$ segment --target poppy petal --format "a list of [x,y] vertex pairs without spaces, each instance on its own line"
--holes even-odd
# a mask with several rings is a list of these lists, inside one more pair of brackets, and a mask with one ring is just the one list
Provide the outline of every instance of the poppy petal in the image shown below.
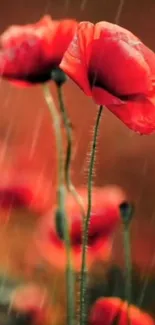
[[117,97],[109,93],[109,92],[102,88],[94,86],[93,88],[92,86],[92,96],[95,102],[99,105],[107,106],[108,107],[112,105],[122,105],[122,107],[127,103],[121,100]]
[[[38,248],[39,253],[45,261],[53,267],[60,270],[64,270],[66,265],[67,258],[64,243],[58,236],[53,229],[50,222],[51,217],[54,217],[54,215],[50,214],[47,221],[44,218],[44,226],[41,225],[41,228],[39,232],[36,237],[36,244]],[[97,244],[93,250],[89,245],[87,252],[87,266],[89,270],[93,264],[97,260],[101,260],[101,259],[105,262],[109,261],[111,255],[112,247],[112,242],[111,238],[104,238],[98,242],[98,248]],[[72,247],[71,254],[72,264],[75,271],[79,272],[81,268],[81,246]],[[60,256],[60,258],[57,257]],[[46,225],[45,224],[46,221]]]
[[131,305],[129,306],[129,310],[127,303],[118,298],[99,298],[93,306],[90,312],[89,319],[89,324],[92,325],[101,325],[105,324],[108,325],[112,325],[115,319],[117,319],[118,323],[118,325],[126,325],[128,322],[128,317],[129,317],[131,325],[154,325],[154,322],[152,318],[147,313],[143,312],[135,306]]
[[[152,89],[151,76],[151,72],[149,66],[146,61],[140,50],[138,51],[143,45],[140,40],[131,33],[123,28],[122,27],[105,22],[102,22],[95,25],[94,38],[92,41],[92,46],[91,59],[89,63],[89,67],[90,71],[96,71],[98,79],[113,93],[117,94],[118,96],[140,94],[146,94]],[[98,37],[95,36],[97,32]]]
[[0,206],[4,208],[12,207],[16,208],[24,206],[29,208],[41,214],[45,213],[51,206],[51,193],[49,183],[44,180],[40,181],[39,175],[20,173],[13,170],[12,173],[12,178],[11,175],[7,173],[1,176],[0,191]]
[[155,129],[155,95],[151,95],[147,97],[140,96],[135,99],[137,100],[128,100],[125,105],[111,105],[107,106],[111,112],[115,114],[122,122],[135,132],[146,135],[153,133]]
[[7,79],[9,79],[16,84],[23,85],[45,82],[51,79],[51,71],[54,67],[59,65],[63,55],[72,39],[77,25],[77,22],[73,20],[68,20],[54,21],[48,16],[46,16],[35,24],[31,24],[20,26],[16,25],[8,28],[0,37],[0,68],[1,76]]
[[11,307],[19,313],[24,313],[24,314],[28,313],[32,315],[33,321],[36,324],[44,324],[48,322],[49,324],[49,316],[51,321],[51,316],[52,311],[49,307],[46,290],[42,289],[39,287],[35,285],[26,285],[28,286],[21,287],[17,289],[17,290],[13,292],[11,300]]
[[[138,94],[148,93],[148,91],[152,89],[151,78],[151,73],[148,65],[141,52],[136,49],[142,44],[140,40],[131,33],[119,26],[104,22],[99,23],[94,26],[94,25],[88,22],[80,23],[75,36],[63,58],[60,66],[84,91],[89,96],[88,86],[88,82],[85,77],[85,74],[89,78],[89,72],[94,71],[94,75],[97,75],[96,79],[104,83],[108,89],[119,95]],[[115,61],[114,58],[113,53],[115,53]]]
[[[116,228],[120,223],[120,214],[119,207],[120,203],[126,200],[126,195],[123,190],[116,186],[108,186],[102,189],[98,188],[94,188],[92,199],[92,210],[88,237],[87,260],[88,269],[93,264],[95,260],[102,260],[106,261],[109,260],[111,254],[113,238],[113,234]],[[37,235],[36,241],[40,252],[44,259],[48,261],[50,264],[54,265],[58,268],[64,268],[66,263],[66,252],[63,240],[58,235],[55,225],[55,218],[54,214],[54,210],[40,221],[40,230]],[[82,234],[82,218],[80,209],[77,203],[70,193],[68,194],[66,204],[70,234],[72,249],[72,256],[74,268],[78,271],[81,267]],[[82,188],[78,191],[81,196],[85,207],[87,207],[87,189]],[[61,260],[55,257],[61,254]]]
[[94,26],[92,23],[86,22],[81,23],[78,25],[77,30],[75,34],[73,39],[64,55],[62,60],[59,66],[71,79],[75,81],[82,90],[89,96],[91,96],[91,88],[89,84],[88,75],[89,55],[90,57],[89,48],[91,44],[94,32]]
[[155,104],[154,100],[155,82],[155,54],[146,46],[141,41],[141,40],[129,31],[119,26],[106,22],[100,22],[94,25],[88,22],[81,22],[78,27],[75,38],[71,43],[64,56],[60,66],[79,86],[83,90],[87,96],[92,96],[96,104],[106,106],[112,112],[128,127],[138,133],[143,134],[151,134],[155,129]]

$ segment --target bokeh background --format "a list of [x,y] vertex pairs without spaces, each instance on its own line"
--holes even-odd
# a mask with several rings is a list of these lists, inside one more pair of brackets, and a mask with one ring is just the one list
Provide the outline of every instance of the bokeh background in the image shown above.
[[[115,117],[105,109],[103,116],[98,144],[95,174],[95,185],[100,186],[113,183],[120,185],[126,190],[129,196],[135,203],[136,209],[132,232],[133,258],[141,267],[145,267],[152,262],[151,268],[155,269],[154,261],[155,231],[155,135],[147,136],[140,136],[130,131]],[[51,176],[51,183],[55,184],[55,155],[54,142],[50,118],[44,100],[41,87],[36,87],[24,89],[18,89],[1,80],[0,85],[0,136],[14,156],[18,155],[20,147],[30,160],[30,168],[39,169],[49,180]],[[72,17],[78,20],[90,20],[94,22],[104,20],[115,22],[119,4],[119,0],[87,0],[83,11],[81,7],[81,0],[13,0],[0,0],[0,33],[11,24],[18,24],[33,23],[45,14],[49,14],[55,19],[67,17]],[[69,81],[65,86],[65,100],[72,121],[74,138],[74,158],[72,172],[74,180],[77,185],[82,185],[86,183],[87,177],[88,155],[96,109],[94,103],[81,92],[76,85]],[[124,0],[123,6],[119,22],[123,26],[130,30],[142,39],[151,49],[155,50],[155,0]],[[123,251],[121,241],[117,239],[115,256],[118,260],[122,258]],[[55,89],[52,88],[55,97]]]

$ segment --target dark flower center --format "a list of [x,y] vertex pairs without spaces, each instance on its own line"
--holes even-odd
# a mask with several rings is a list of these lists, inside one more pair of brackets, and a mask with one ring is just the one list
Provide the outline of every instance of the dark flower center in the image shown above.
[[26,203],[23,197],[18,193],[17,193],[14,191],[10,189],[5,189],[7,190],[0,191],[0,207],[4,208],[8,208],[10,206],[14,206],[12,207],[19,208],[27,205],[26,204]]
[[89,73],[89,80],[91,87],[96,86],[100,88],[102,88],[108,92],[110,94],[118,98],[123,101],[129,101],[129,100],[131,101],[136,99],[140,94],[121,95],[116,92],[108,86],[107,87],[106,81],[102,80],[102,82],[96,72],[96,75],[91,73]]
[[[95,245],[97,242],[103,238],[107,238],[112,232],[116,224],[117,220],[114,213],[112,219],[108,218],[108,214],[107,214],[103,212],[100,214],[92,214],[91,217],[88,234],[88,245],[91,246]],[[70,231],[70,237],[72,245],[73,246],[77,247],[82,245],[82,220],[78,218],[75,218],[72,224]],[[58,211],[57,210],[56,217],[56,230],[58,235],[61,240],[64,240],[64,222],[63,220],[64,216]]]
[[[88,246],[92,246],[96,244],[98,240],[102,238],[103,237],[103,233],[102,229],[97,229],[99,230],[95,230],[95,231],[90,233],[88,237]],[[74,234],[74,237],[71,238],[72,244],[74,246],[81,246],[82,244],[82,234],[77,232],[77,233]]]
[[16,75],[13,77],[12,75],[12,79],[16,79],[20,81],[25,81],[29,83],[35,84],[40,83],[44,83],[50,80],[51,80],[51,69],[52,68],[48,67],[45,69],[46,68],[41,68],[41,67],[37,69],[39,70],[35,72],[37,73],[30,73],[23,75],[25,74],[21,75]]
[[7,324],[12,325],[28,325],[33,324],[33,313],[29,312],[25,313],[21,313],[21,311],[19,314],[19,311],[12,310],[10,314],[9,315]]

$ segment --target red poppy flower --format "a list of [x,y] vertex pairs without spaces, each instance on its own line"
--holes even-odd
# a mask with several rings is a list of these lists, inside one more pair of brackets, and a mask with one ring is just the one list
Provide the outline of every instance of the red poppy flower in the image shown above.
[[[108,186],[103,189],[101,188],[94,188],[92,199],[92,209],[88,240],[87,259],[87,264],[89,268],[92,265],[94,261],[98,259],[108,261],[111,254],[112,242],[112,235],[120,221],[120,217],[119,204],[126,199],[125,193],[118,186]],[[41,221],[40,227],[40,231],[37,236],[37,243],[40,253],[46,261],[58,268],[64,268],[66,263],[66,253],[63,240],[58,235],[55,224],[54,211]],[[73,264],[75,269],[78,271],[81,267],[82,232],[82,218],[79,206],[71,194],[68,194],[66,202],[66,208],[70,232],[71,243]],[[85,208],[87,207],[87,189],[84,188],[79,189],[79,193],[82,197]]]
[[77,31],[60,64],[60,68],[80,86],[87,96],[91,96],[97,104],[104,105],[129,127],[133,130],[142,134],[149,134],[155,130],[155,54],[147,47],[135,36],[127,30],[119,26],[106,22],[100,22],[95,25],[89,22],[83,22],[79,24]]
[[39,174],[36,171],[36,174],[27,170],[25,164],[25,169],[18,165],[15,167],[13,163],[11,167],[7,166],[0,168],[0,229],[1,236],[0,255],[0,269],[6,271],[9,273],[17,275],[31,275],[35,267],[40,261],[34,239],[35,232],[40,218],[44,217],[44,215],[51,207],[54,201],[51,189],[51,184]]
[[47,212],[49,208],[51,208],[53,198],[51,193],[49,184],[45,179],[41,179],[40,175],[32,173],[27,173],[23,171],[22,172],[18,170],[10,169],[12,170],[4,170],[1,175],[1,170],[0,173],[0,180],[1,178],[0,187],[0,207],[4,209],[13,208],[17,209],[22,207],[26,207],[31,210],[39,214],[43,214]]
[[127,302],[123,302],[121,299],[117,298],[99,298],[91,309],[89,317],[89,324],[92,325],[110,325],[114,324],[114,322],[117,318],[117,324],[120,325],[127,325],[128,323],[128,319],[130,320],[130,324],[133,325],[153,325],[155,324],[153,319],[146,313],[142,311],[136,307],[132,305],[130,305],[128,309],[128,307]]
[[16,25],[8,28],[0,37],[0,72],[1,76],[14,82],[22,82],[23,86],[24,83],[33,84],[48,81],[51,77],[52,69],[58,66],[63,56],[63,55],[72,39],[77,25],[76,21],[72,20],[65,20],[55,21],[50,18],[50,16],[45,16],[38,22],[34,24],[30,24],[23,26]]
[[13,293],[11,301],[11,307],[18,312],[23,313],[23,314],[28,313],[32,316],[34,325],[35,324],[49,324],[51,320],[52,315],[52,311],[50,306],[49,305],[48,298],[46,292],[46,291],[35,285],[28,285],[18,289],[14,292]]

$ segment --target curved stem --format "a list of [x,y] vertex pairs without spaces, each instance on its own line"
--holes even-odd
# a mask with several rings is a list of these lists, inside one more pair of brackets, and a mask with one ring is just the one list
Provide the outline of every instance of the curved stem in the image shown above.
[[58,204],[56,213],[60,215],[63,222],[64,230],[64,236],[66,251],[67,262],[66,269],[67,292],[67,307],[68,325],[74,325],[74,301],[73,297],[74,293],[74,278],[71,259],[71,250],[69,230],[68,225],[67,218],[65,210],[65,200],[66,188],[64,184],[65,180],[64,173],[63,148],[63,144],[61,130],[61,121],[53,100],[50,90],[48,85],[43,85],[44,96],[51,115],[55,133],[57,150],[58,160],[58,191],[57,196]]
[[63,147],[61,131],[60,118],[54,103],[53,98],[50,91],[49,87],[46,83],[44,86],[43,84],[44,97],[48,107],[52,120],[55,134],[56,142],[57,153],[58,167],[58,188],[62,185],[64,184],[64,171],[63,152]]
[[84,218],[85,212],[83,204],[81,197],[76,190],[71,180],[70,172],[70,168],[72,155],[72,132],[71,123],[68,117],[66,108],[65,107],[64,103],[62,90],[62,86],[57,85],[58,96],[60,109],[62,116],[63,122],[66,130],[67,140],[67,150],[65,164],[65,178],[67,187],[70,192],[71,192],[79,206],[80,206],[81,212]]
[[85,325],[86,309],[86,294],[87,276],[86,259],[86,255],[88,239],[88,229],[90,220],[91,212],[92,198],[91,200],[92,194],[93,172],[95,160],[95,156],[97,139],[99,128],[100,123],[102,114],[103,106],[100,106],[99,109],[97,116],[96,122],[94,128],[94,132],[92,145],[90,157],[90,161],[88,179],[88,201],[87,214],[84,223],[83,241],[82,254],[82,261],[81,276],[80,305],[80,325]]

